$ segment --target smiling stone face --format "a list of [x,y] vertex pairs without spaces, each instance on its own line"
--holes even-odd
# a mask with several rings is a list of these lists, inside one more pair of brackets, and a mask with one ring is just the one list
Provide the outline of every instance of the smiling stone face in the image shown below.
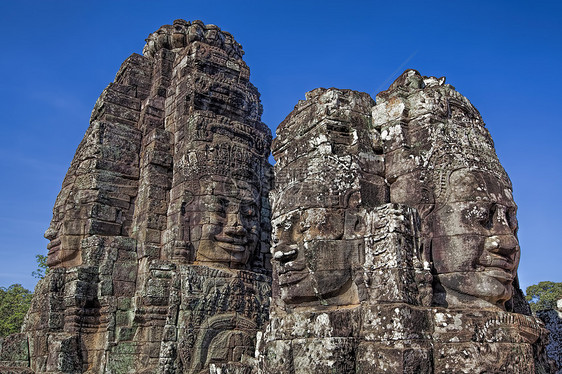
[[47,265],[52,268],[57,267],[70,267],[80,265],[82,262],[80,250],[80,243],[83,237],[79,235],[71,235],[66,232],[66,227],[65,222],[58,222],[57,220],[53,219],[50,226],[45,232],[44,237],[50,241],[47,246],[48,251],[47,260]]
[[277,161],[275,168],[275,182],[271,197],[272,201],[273,273],[273,299],[283,301],[278,305],[294,307],[333,307],[359,305],[360,299],[357,285],[361,239],[357,234],[358,211],[363,208],[376,206],[387,201],[387,196],[382,167],[375,154],[367,130],[371,113],[372,100],[368,95],[348,90],[328,89],[318,89],[306,94],[307,101],[298,103],[295,109],[278,128],[273,147],[273,154]]
[[274,269],[277,275],[282,299],[289,304],[314,301],[324,302],[326,298],[335,298],[331,303],[339,303],[351,286],[352,270],[352,264],[356,259],[353,242],[345,240],[344,234],[345,214],[345,209],[321,208],[311,208],[300,211],[292,211],[273,220],[274,240],[273,252],[274,260]]
[[114,237],[126,235],[132,215],[132,207],[130,203],[137,192],[136,169],[130,165],[138,164],[139,143],[140,135],[137,130],[124,125],[93,121],[78,148],[66,175],[60,192],[57,197],[53,210],[53,218],[43,237],[49,240],[47,262],[49,267],[69,268],[83,264],[81,241],[92,236]]
[[259,228],[260,220],[259,209],[260,195],[253,187],[246,183],[240,181],[236,182],[228,179],[224,181],[215,181],[208,183],[202,188],[203,193],[195,198],[193,204],[190,209],[194,210],[191,221],[192,241],[196,251],[196,261],[201,263],[238,268],[244,267],[259,243]]
[[417,71],[407,70],[389,89],[377,95],[377,104],[373,110],[373,122],[380,127],[385,151],[385,173],[390,185],[391,201],[414,207],[420,215],[422,224],[421,233],[423,258],[431,268],[433,276],[433,305],[454,308],[472,307],[510,309],[522,300],[522,292],[517,290],[517,269],[520,251],[517,236],[516,206],[513,200],[511,183],[495,152],[493,140],[480,114],[470,101],[441,79],[433,77],[422,77]]
[[439,280],[444,290],[444,298],[447,304],[469,303],[473,305],[486,306],[491,304],[502,307],[512,296],[512,286],[516,273],[519,260],[520,250],[516,234],[517,230],[516,207],[511,194],[511,188],[500,180],[486,173],[462,169],[453,172],[449,178],[449,189],[446,203],[438,204],[432,216],[433,230],[432,250],[434,266]]

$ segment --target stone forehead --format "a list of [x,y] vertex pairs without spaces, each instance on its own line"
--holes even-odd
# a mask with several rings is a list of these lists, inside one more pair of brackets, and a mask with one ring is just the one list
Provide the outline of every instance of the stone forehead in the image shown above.
[[310,222],[322,222],[329,218],[337,217],[343,221],[345,214],[345,210],[340,207],[300,207],[292,210],[288,210],[272,218],[272,222],[277,224],[286,222],[287,221],[291,221],[302,220]]
[[209,178],[204,178],[200,180],[201,191],[208,194],[230,196],[245,197],[243,196],[249,197],[258,198],[260,194],[260,190],[252,183],[246,180],[231,178],[216,178],[216,176],[209,176]]
[[360,182],[355,171],[348,167],[344,167],[338,162],[330,162],[326,159],[315,159],[311,163],[300,164],[296,163],[276,170],[274,192],[272,196],[274,211],[284,211],[296,208],[324,208],[347,207],[351,196],[360,189]]
[[[375,101],[366,93],[347,89],[329,88],[318,88],[305,94],[306,100],[300,100],[293,110],[276,129],[277,137],[273,146],[274,154],[286,146],[288,141],[292,143],[297,142],[302,138],[309,138],[311,134],[322,135],[328,140],[334,141],[343,132],[348,132],[367,126],[359,121],[349,121],[355,115],[368,113]],[[312,142],[303,142],[313,150],[317,145]]]
[[[411,69],[404,72],[387,90],[377,94],[377,104],[373,109],[373,120],[379,127],[388,158],[396,164],[406,165],[410,163],[421,175],[421,184],[432,190],[437,200],[443,200],[449,192],[451,174],[458,170],[473,170],[495,178],[495,184],[499,183],[511,189],[511,183],[496,154],[492,138],[485,125],[480,114],[469,100],[445,82],[445,78],[426,77]],[[396,149],[405,145],[407,150],[400,158]]]
[[438,197],[437,203],[463,202],[478,201],[491,201],[504,204],[514,205],[511,185],[508,180],[504,180],[491,173],[477,169],[457,169],[450,173],[448,179],[448,186],[445,190],[444,194]]
[[263,123],[259,121],[247,121],[243,122],[208,111],[196,111],[191,114],[190,118],[183,126],[188,136],[189,141],[211,141],[215,135],[230,139],[245,139],[255,141],[257,136],[261,142],[271,142],[271,130]]

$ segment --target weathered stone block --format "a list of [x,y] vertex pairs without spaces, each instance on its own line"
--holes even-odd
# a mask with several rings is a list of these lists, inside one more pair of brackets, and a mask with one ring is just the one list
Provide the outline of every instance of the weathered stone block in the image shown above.
[[118,262],[115,266],[113,274],[113,279],[116,280],[130,282],[135,282],[137,275],[137,266],[136,262],[132,263]]
[[532,348],[529,344],[513,343],[491,343],[485,344],[473,342],[460,343],[434,344],[434,358],[435,372],[440,373],[470,373],[479,372],[502,373],[515,373],[519,374],[535,372]]
[[534,317],[500,311],[472,310],[457,310],[437,309],[433,311],[434,327],[434,331],[433,336],[435,341],[444,342],[466,342],[471,341],[496,343],[526,343],[531,344],[537,341],[543,333],[543,330]]
[[135,294],[136,284],[133,280],[133,282],[125,281],[113,280],[113,292],[114,296],[119,297],[123,296],[127,297],[131,297]]
[[48,340],[49,353],[47,363],[47,371],[63,373],[78,373],[82,371],[82,359],[79,355],[80,345],[79,339],[77,335],[61,333],[49,335]]
[[[0,338],[0,367],[5,365],[14,366],[27,365],[29,361],[29,353],[28,340],[26,334],[22,333],[17,334],[13,334],[3,338]],[[13,365],[9,363],[13,361]]]
[[326,338],[316,339],[296,339],[292,341],[294,373],[304,374],[343,373],[351,373],[355,371],[355,338]]
[[360,334],[361,337],[368,341],[375,341],[386,342],[389,344],[397,344],[391,342],[402,341],[408,341],[403,344],[413,344],[408,342],[416,341],[420,342],[430,339],[432,328],[432,322],[430,314],[426,308],[415,307],[405,304],[378,304],[380,305],[367,306],[363,307],[362,314],[362,328]]
[[384,373],[431,374],[438,371],[433,371],[432,358],[432,351],[430,347],[424,344],[412,346],[390,345],[368,342],[361,342],[356,350],[357,361],[355,369],[355,373],[374,373],[372,374]]

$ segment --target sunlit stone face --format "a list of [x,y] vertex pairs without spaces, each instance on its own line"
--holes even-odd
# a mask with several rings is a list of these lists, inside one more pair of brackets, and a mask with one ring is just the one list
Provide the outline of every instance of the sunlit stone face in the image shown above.
[[517,229],[516,206],[513,200],[510,186],[491,175],[481,172],[462,169],[454,172],[450,175],[446,202],[442,204],[438,203],[431,217],[433,226],[432,255],[435,270],[444,292],[437,301],[450,307],[472,305],[484,307],[493,305],[504,309],[504,303],[511,298],[513,293],[512,286],[517,270],[520,254],[520,249],[516,235]]
[[48,251],[47,260],[47,265],[52,268],[55,267],[69,267],[76,266],[81,264],[80,243],[82,238],[80,237],[67,235],[53,227],[50,227],[43,236],[51,242],[47,246]]
[[195,197],[192,208],[194,211],[190,229],[192,233],[192,242],[196,251],[196,261],[203,263],[234,268],[243,268],[248,262],[251,255],[255,251],[259,241],[260,225],[259,205],[260,199],[258,191],[253,187],[246,183],[238,181],[226,181],[220,182],[212,181],[205,187],[202,195]]
[[53,217],[49,227],[44,234],[44,237],[50,241],[47,246],[48,251],[47,258],[47,265],[52,268],[57,267],[71,267],[80,265],[82,262],[80,246],[82,240],[86,224],[85,220],[80,216],[81,212],[72,203],[75,197],[75,192],[67,188],[62,190],[57,199],[53,211]]
[[325,303],[327,299],[340,297],[351,287],[353,251],[352,242],[344,240],[345,210],[332,208],[310,208],[302,210],[296,210],[282,215],[272,220],[274,243],[273,247],[274,269],[277,277],[282,299],[286,304],[296,304],[308,302]]

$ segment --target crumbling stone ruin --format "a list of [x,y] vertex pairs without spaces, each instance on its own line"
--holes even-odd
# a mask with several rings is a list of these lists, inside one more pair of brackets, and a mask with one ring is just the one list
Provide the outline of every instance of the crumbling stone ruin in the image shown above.
[[[0,373],[458,373],[555,373],[555,362],[547,356],[548,333],[542,321],[532,315],[516,280],[519,257],[516,212],[511,183],[496,155],[491,137],[475,107],[442,78],[426,77],[409,69],[374,100],[368,94],[335,88],[312,90],[278,127],[275,141],[261,118],[262,109],[257,89],[249,82],[249,69],[242,60],[243,50],[230,34],[213,25],[177,20],[149,35],[142,55],[130,55],[96,103],[86,135],[77,150],[54,206],[52,223],[47,231],[49,274],[39,283],[22,331],[0,342]],[[276,162],[273,169],[267,160],[271,148]]]
[[270,129],[260,121],[262,110],[257,89],[249,82],[249,69],[242,59],[243,51],[232,36],[213,25],[179,20],[149,35],[142,55],[133,54],[123,63],[114,81],[102,93],[93,110],[90,125],[69,169],[54,207],[53,220],[45,235],[49,241],[48,264],[52,269],[38,287],[23,330],[29,340],[29,367],[35,373],[80,373],[85,372],[130,373],[199,373],[211,365],[241,366],[240,357],[253,355],[256,335],[267,319],[270,293],[270,217],[268,195],[271,172],[267,159],[271,141]]
[[526,307],[517,286],[516,273],[519,257],[515,211],[510,182],[495,154],[491,138],[475,108],[442,78],[425,77],[409,69],[386,91],[377,95],[376,105],[366,94],[336,89],[319,89],[311,91],[279,127],[273,146],[275,164],[275,187],[272,192],[273,256],[273,304],[267,328],[259,340],[260,372],[307,373],[334,372],[351,373],[475,373],[529,373],[550,370],[544,355],[545,329]]

